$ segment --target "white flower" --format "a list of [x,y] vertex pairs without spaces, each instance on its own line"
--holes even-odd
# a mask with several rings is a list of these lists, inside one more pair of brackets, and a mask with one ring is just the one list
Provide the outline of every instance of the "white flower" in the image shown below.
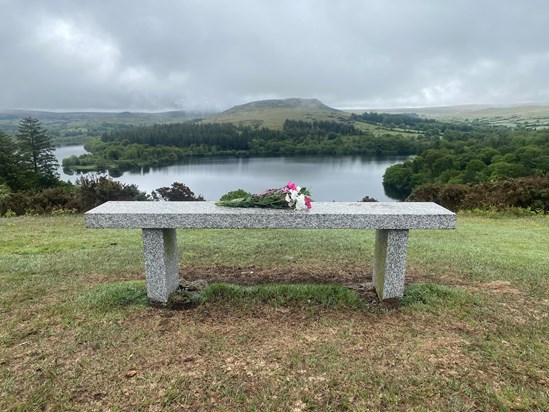
[[289,207],[293,207],[294,203],[295,203],[294,200],[292,200],[289,194],[286,194],[285,199],[285,200],[287,203]]
[[305,196],[303,195],[299,195],[296,200],[296,204],[295,206],[296,210],[308,209],[307,208],[305,201]]

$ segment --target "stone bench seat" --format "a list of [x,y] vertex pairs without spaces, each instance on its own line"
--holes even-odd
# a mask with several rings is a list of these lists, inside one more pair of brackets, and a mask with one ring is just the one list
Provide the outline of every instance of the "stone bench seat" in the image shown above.
[[178,288],[179,276],[176,229],[376,229],[373,269],[373,282],[380,299],[398,298],[403,296],[408,236],[409,229],[454,229],[456,221],[454,213],[434,203],[424,202],[407,202],[403,203],[389,202],[370,203],[354,202],[314,202],[312,209],[299,211],[287,209],[232,208],[217,206],[212,202],[128,202],[110,201],[85,213],[86,226],[90,228],[141,228],[143,236],[148,299],[154,302],[167,302],[169,296]]

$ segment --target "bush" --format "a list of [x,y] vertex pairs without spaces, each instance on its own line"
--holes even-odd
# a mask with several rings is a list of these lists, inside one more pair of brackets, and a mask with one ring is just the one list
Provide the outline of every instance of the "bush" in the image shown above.
[[33,215],[57,212],[60,210],[69,211],[81,211],[81,206],[77,191],[74,187],[68,186],[45,189],[38,191],[14,192],[7,195],[0,199],[0,215],[12,214],[19,215],[31,214]]
[[527,209],[549,213],[549,173],[531,176],[486,182],[471,185],[459,184],[444,184],[438,183],[421,185],[414,190],[407,200],[412,201],[430,201],[435,202],[453,211],[478,209],[503,211],[515,208]]
[[197,198],[195,195],[185,184],[177,182],[173,182],[171,187],[163,187],[159,188],[152,192],[152,196],[154,200],[175,201],[205,201],[204,197],[200,194]]
[[79,188],[79,195],[82,211],[86,211],[108,201],[137,201],[150,200],[145,192],[140,191],[136,185],[132,184],[126,184],[116,181],[109,177],[105,176],[81,176],[76,182]]

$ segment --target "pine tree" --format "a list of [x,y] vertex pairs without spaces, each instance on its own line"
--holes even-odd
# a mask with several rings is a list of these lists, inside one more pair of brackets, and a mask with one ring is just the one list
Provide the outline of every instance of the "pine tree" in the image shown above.
[[0,130],[0,184],[7,184],[11,189],[15,189],[17,185],[18,169],[18,165],[15,142],[7,135]]
[[16,136],[16,140],[18,147],[22,163],[27,172],[32,175],[35,187],[49,187],[54,186],[58,181],[58,175],[57,170],[59,165],[54,154],[55,147],[50,139],[41,125],[39,120],[28,117],[22,119],[19,124]]

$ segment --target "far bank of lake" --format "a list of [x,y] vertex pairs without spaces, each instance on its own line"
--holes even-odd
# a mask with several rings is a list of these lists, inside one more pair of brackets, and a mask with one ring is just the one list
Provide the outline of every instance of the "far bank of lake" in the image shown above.
[[[173,165],[125,172],[114,179],[127,184],[135,184],[143,191],[148,193],[160,187],[169,186],[174,182],[181,182],[188,186],[196,195],[202,194],[206,200],[216,200],[229,191],[241,188],[253,193],[258,193],[268,188],[281,187],[291,180],[310,189],[314,200],[319,201],[360,201],[365,195],[381,201],[391,201],[395,200],[385,193],[382,183],[382,177],[387,167],[404,161],[407,157],[373,158],[366,158],[358,156],[297,156],[295,157],[201,157],[191,158]],[[66,146],[55,149],[59,163],[66,157],[85,153],[83,146]],[[60,168],[61,179],[74,182],[79,175],[68,175]]]

